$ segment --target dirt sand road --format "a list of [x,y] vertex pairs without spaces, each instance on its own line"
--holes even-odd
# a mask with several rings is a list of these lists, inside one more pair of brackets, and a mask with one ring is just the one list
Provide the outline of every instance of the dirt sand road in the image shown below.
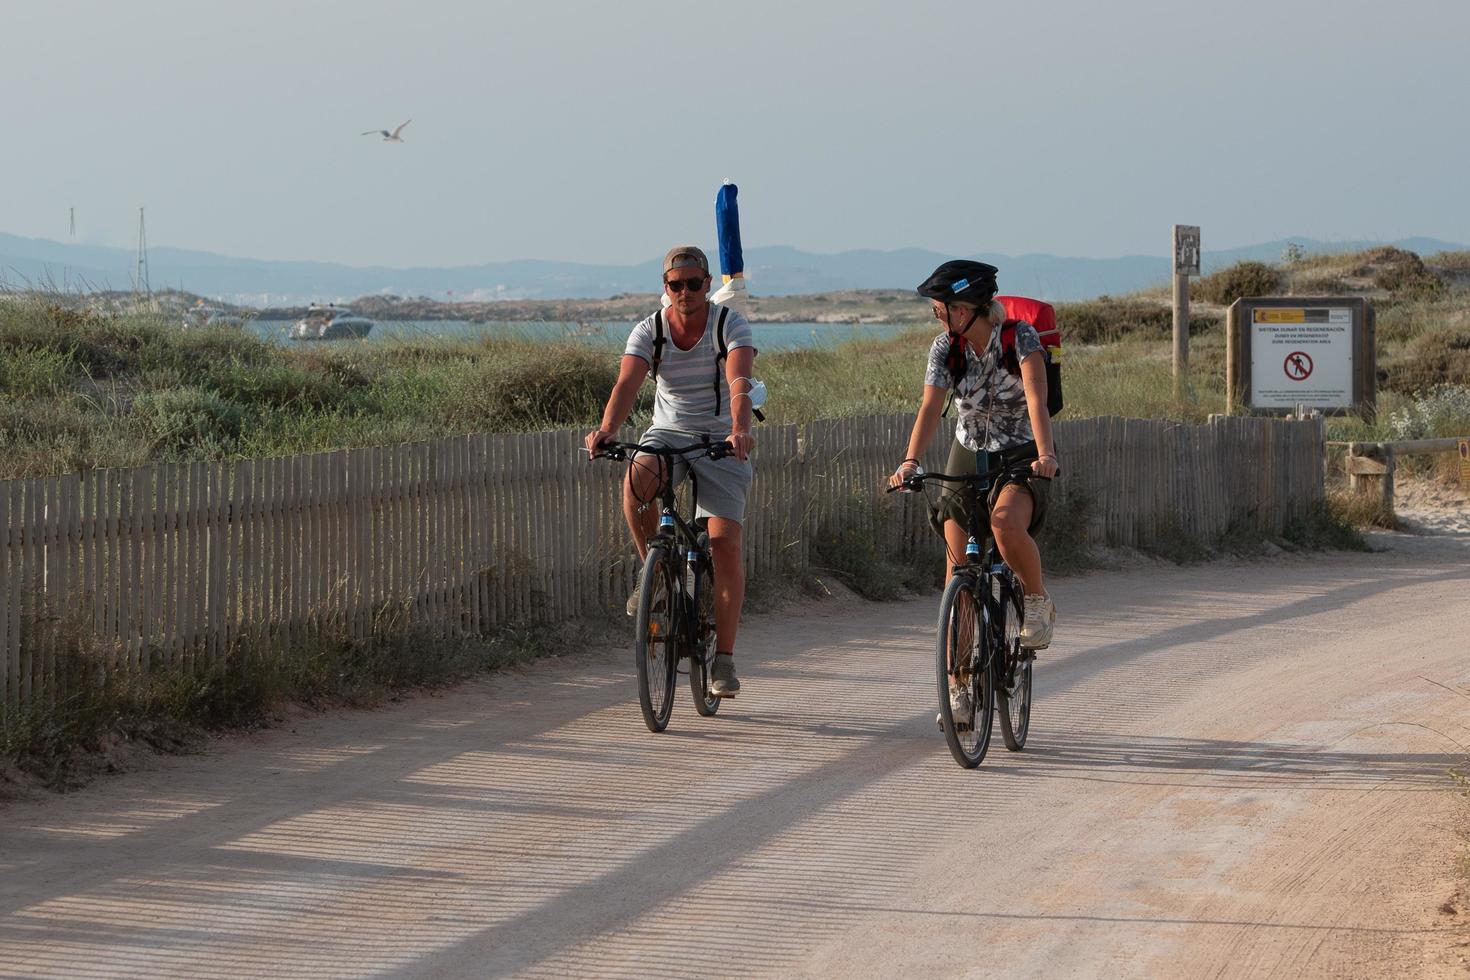
[[628,656],[619,648],[550,661],[374,712],[315,717],[59,797],[0,808],[0,974],[49,977],[680,976],[728,974],[1063,976],[1464,976],[1467,914],[1437,911],[1454,890],[1451,864],[1461,820],[1445,774],[1470,743],[1470,535],[1394,539],[1393,551],[1186,568],[1148,567],[1058,581],[1059,641],[1040,663],[1031,745],[1018,755],[996,745],[979,771],[954,766],[934,726],[931,641],[936,598],[882,605],[838,600],[752,620],[743,638],[745,693],[713,720],[700,720],[682,699],[667,735],[649,736],[638,717]]

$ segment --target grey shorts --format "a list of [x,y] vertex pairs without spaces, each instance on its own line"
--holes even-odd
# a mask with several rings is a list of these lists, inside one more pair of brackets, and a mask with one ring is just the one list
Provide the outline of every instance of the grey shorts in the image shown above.
[[[686,477],[692,464],[697,488],[696,517],[717,517],[743,523],[747,497],[753,476],[753,469],[750,459],[743,462],[731,455],[717,460],[705,456],[689,462],[676,461],[673,475],[674,485],[678,486]],[[644,432],[639,439],[640,443],[666,447],[685,446],[704,440],[707,435],[668,428],[654,427]],[[707,436],[714,442],[723,439],[728,433]]]
[[[1014,484],[1025,487],[1033,498],[1033,513],[1027,531],[1033,536],[1043,524],[1047,508],[1049,480],[1038,478],[1011,477],[1003,476],[989,490],[986,502],[987,512],[993,509],[1001,491],[1008,485]],[[937,504],[931,507],[929,514],[931,526],[942,538],[944,521],[953,520],[968,528],[968,494],[960,484],[945,484]],[[953,474],[978,472],[977,453],[966,448],[958,440],[954,440],[943,472]],[[1034,441],[1014,448],[990,454],[992,467],[1003,458],[1007,463],[1037,459],[1038,451]]]

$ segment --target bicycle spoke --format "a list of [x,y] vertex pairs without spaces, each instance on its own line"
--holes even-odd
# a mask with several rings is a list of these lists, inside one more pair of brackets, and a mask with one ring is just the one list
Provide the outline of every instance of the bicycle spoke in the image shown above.
[[1032,692],[1032,655],[1020,647],[1020,634],[1022,615],[1018,589],[1012,580],[1002,591],[1000,606],[1001,626],[1000,639],[1005,681],[999,700],[1002,736],[1008,750],[1017,751],[1024,747],[1029,727]]
[[[941,726],[952,755],[961,766],[972,768],[980,762],[988,748],[995,692],[990,681],[990,667],[985,658],[985,641],[979,607],[972,589],[973,579],[967,575],[956,575],[949,584],[942,602],[938,632],[937,671]],[[951,692],[952,686],[962,692],[958,696]]]
[[672,708],[673,692],[678,654],[677,618],[672,591],[672,567],[667,551],[661,547],[650,548],[641,580],[641,595],[636,627],[635,658],[638,675],[640,702],[645,722],[650,731],[661,732],[667,725]]
[[[697,712],[704,717],[714,716],[723,700],[710,692],[711,672],[715,647],[714,612],[715,582],[713,568],[708,562],[701,560],[697,569],[694,649],[690,651],[689,670],[691,693]],[[702,532],[699,538],[699,550],[708,554],[708,536]]]

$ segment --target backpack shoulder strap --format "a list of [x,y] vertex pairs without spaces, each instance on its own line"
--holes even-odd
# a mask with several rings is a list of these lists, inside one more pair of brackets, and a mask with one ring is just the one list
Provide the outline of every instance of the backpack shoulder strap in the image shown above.
[[661,356],[665,341],[665,332],[661,309],[655,315],[651,370],[652,376],[656,381],[661,360]]
[[1001,335],[1002,357],[1007,371],[1012,374],[1019,375],[1020,371],[1018,359],[1016,355],[1016,335],[1019,324],[1024,321],[1014,319],[1006,319],[1001,326]]
[[725,362],[728,352],[725,334],[725,326],[729,308],[722,305],[717,319],[715,373],[713,385],[715,401],[714,412],[716,417],[720,414],[721,392],[720,382]]
[[945,356],[945,364],[950,376],[952,389],[956,389],[966,373],[968,368],[967,353],[967,342],[964,336],[951,333],[948,336],[948,345]]
[[946,404],[941,414],[941,418],[946,417],[955,399],[959,384],[965,375],[968,367],[966,351],[967,343],[964,336],[948,333],[948,344],[945,354],[945,366],[949,374],[951,382]]

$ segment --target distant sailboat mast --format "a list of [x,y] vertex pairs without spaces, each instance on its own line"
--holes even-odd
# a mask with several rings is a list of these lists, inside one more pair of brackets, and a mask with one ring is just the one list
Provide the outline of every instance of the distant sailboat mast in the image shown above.
[[[75,245],[76,234],[75,207],[73,206],[69,208],[69,224],[70,242]],[[63,265],[63,278],[62,289],[63,293],[69,292],[70,288],[69,265]]]
[[140,207],[138,247],[137,252],[137,267],[135,281],[135,291],[146,296],[151,300],[151,288],[149,283],[147,247],[144,212],[144,208]]

